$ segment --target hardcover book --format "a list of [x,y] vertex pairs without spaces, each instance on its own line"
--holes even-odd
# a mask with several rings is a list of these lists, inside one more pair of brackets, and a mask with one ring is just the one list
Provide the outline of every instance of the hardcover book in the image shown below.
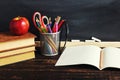
[[1,32],[0,35],[0,51],[7,51],[12,49],[23,48],[21,47],[26,47],[30,46],[35,45],[35,43],[34,39],[36,36],[31,33],[27,33],[23,35],[19,36],[16,36],[12,34],[9,32]]
[[14,55],[27,52],[31,51],[35,51],[35,46],[28,46],[30,47],[25,47],[14,49],[13,49],[6,51],[1,51],[0,54],[0,58],[1,58]]
[[35,58],[35,56],[34,51],[30,51],[32,52],[28,52],[17,54],[14,55],[1,58],[0,59],[0,66],[2,66],[15,63],[23,61],[28,60]]

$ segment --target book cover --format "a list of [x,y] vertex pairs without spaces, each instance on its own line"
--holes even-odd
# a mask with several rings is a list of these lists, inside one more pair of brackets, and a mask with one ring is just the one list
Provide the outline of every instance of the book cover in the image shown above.
[[12,49],[20,48],[30,46],[35,45],[35,41],[34,40],[36,36],[34,34],[30,33],[29,32],[23,35],[19,36],[14,35],[9,32],[1,32],[0,35],[0,48],[1,46],[0,51],[4,51]]
[[35,58],[35,56],[34,51],[30,51],[32,52],[27,52],[14,55],[1,58],[0,59],[0,66],[2,66],[15,63],[27,60]]
[[27,52],[31,51],[35,51],[35,46],[28,46],[30,47],[25,47],[14,49],[9,50],[5,51],[0,51],[0,58],[9,56],[18,54]]
[[18,40],[31,38],[37,37],[35,35],[29,32],[23,35],[19,36],[13,34],[9,32],[0,32],[0,43],[4,42],[8,42]]

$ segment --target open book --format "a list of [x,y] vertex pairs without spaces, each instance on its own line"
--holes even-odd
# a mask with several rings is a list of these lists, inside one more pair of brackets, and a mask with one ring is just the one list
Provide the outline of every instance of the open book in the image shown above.
[[66,48],[63,53],[62,53],[60,57],[55,65],[56,66],[63,66],[74,65],[85,64],[92,65],[96,67],[101,70],[108,67],[120,68],[120,50],[119,48],[111,47],[107,47],[102,49],[97,46],[89,45],[85,45],[87,46],[82,46],[66,47]]

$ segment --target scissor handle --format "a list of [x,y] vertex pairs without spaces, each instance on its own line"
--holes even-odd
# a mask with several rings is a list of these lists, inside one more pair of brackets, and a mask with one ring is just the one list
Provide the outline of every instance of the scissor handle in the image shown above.
[[44,19],[46,19],[48,23],[48,19],[47,16],[40,16],[42,15],[38,12],[35,12],[33,16],[33,22],[36,28],[40,30],[40,32],[47,32],[48,31],[46,26],[44,22]]
[[[36,12],[33,14],[33,18],[32,19],[35,27],[41,32],[43,31],[39,28],[40,26],[40,24],[38,26],[37,22],[40,23],[40,22],[41,21],[37,21],[36,23],[36,17],[37,15],[40,16],[42,15],[38,12]],[[39,17],[37,18],[40,20]]]
[[[43,25],[43,27],[47,28],[48,23],[49,25],[49,20],[47,16],[42,16],[41,19],[41,25]],[[46,21],[46,22],[45,23],[45,21]]]

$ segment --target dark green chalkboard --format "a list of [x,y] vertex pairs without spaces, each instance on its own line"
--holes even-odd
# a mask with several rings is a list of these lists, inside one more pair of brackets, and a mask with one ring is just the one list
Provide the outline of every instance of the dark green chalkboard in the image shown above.
[[67,20],[69,25],[70,31],[70,37],[73,39],[80,39],[85,40],[83,39],[88,39],[92,36],[99,38],[102,40],[107,40],[120,41],[120,4],[120,0],[1,0],[0,3],[0,31],[4,31],[8,30],[9,21],[14,17],[19,15],[20,16],[25,16],[29,19],[31,24],[31,28],[30,31],[32,31],[34,33],[38,34],[36,29],[33,26],[32,20],[32,16],[35,11],[38,11],[45,15],[49,16],[53,18],[59,15],[63,17],[62,18]]

